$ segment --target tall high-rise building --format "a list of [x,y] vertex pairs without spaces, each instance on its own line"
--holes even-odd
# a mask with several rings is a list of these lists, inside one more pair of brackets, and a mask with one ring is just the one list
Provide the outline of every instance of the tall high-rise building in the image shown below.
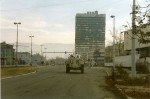
[[104,14],[98,14],[98,11],[94,11],[96,12],[79,13],[76,14],[75,32],[75,52],[76,54],[80,54],[83,58],[90,60],[88,61],[93,61],[97,63],[98,64],[104,64],[105,48],[105,23],[106,15]]

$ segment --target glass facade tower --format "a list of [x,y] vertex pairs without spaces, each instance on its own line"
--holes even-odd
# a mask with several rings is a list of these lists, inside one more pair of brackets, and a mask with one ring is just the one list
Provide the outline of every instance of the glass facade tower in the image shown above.
[[76,14],[76,17],[75,22],[76,20],[75,27],[75,52],[76,54],[80,54],[83,58],[88,60],[89,61],[93,61],[97,64],[104,64],[105,48],[105,23],[106,15],[104,14],[98,14],[98,11],[94,11],[96,12],[79,13]]

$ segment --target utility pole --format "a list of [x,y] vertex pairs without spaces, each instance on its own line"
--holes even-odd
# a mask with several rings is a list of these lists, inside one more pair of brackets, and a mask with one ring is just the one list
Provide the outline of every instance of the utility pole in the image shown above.
[[4,67],[6,64],[6,55],[7,45],[8,44],[4,43],[5,47],[4,56]]
[[116,16],[112,15],[109,17],[113,18],[113,69],[115,69],[115,17]]
[[132,46],[131,44],[132,48],[131,54],[132,52],[131,57],[131,64],[132,62],[131,67],[132,71],[131,69],[132,73],[132,78],[135,78],[136,76],[136,68],[135,55],[135,40],[136,26],[135,22],[136,16],[136,7],[135,0],[133,0],[132,14]]
[[43,55],[42,48],[44,45],[40,45],[41,47],[41,65],[42,63],[42,59]]
[[21,22],[14,22],[14,25],[17,25],[17,34],[16,47],[16,61],[15,62],[17,67],[18,63],[18,56],[17,58],[18,54],[18,24],[21,24]]
[[45,48],[45,62],[44,62],[46,66],[46,49],[48,48]]
[[28,36],[31,37],[31,57],[30,61],[31,61],[30,65],[32,66],[32,37],[35,37],[33,36]]

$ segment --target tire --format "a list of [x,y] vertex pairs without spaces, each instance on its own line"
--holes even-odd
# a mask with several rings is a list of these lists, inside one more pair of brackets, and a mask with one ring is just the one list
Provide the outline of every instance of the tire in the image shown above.
[[69,73],[70,71],[70,69],[68,65],[66,67],[66,73]]
[[82,65],[81,68],[81,72],[83,75],[84,71],[84,65]]
[[68,66],[67,72],[68,70],[68,74],[70,72],[70,68]]
[[68,73],[68,70],[66,66],[66,73]]

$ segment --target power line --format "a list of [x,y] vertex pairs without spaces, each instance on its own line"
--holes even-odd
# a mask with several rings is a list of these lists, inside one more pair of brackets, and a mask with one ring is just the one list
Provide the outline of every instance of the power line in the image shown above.
[[[10,9],[3,9],[5,10],[1,9],[0,11],[4,12],[15,11],[25,10],[30,9],[44,8],[55,6],[60,6],[64,5],[75,4],[83,2],[87,2],[91,0],[82,0],[84,1],[79,1],[81,2],[77,1],[73,2],[63,3],[52,4],[40,6],[30,7],[24,8]],[[116,0],[116,1],[109,3],[101,7],[102,8],[112,5],[119,3],[125,0]],[[93,2],[93,1],[92,0],[92,2]]]
[[114,5],[123,1],[126,1],[124,0],[116,0],[116,1],[108,3],[108,4],[102,6],[101,8],[107,7],[113,5]]
[[[66,5],[79,3],[79,1],[77,1],[73,2],[63,3],[52,4],[40,6],[31,7],[23,8],[12,9],[8,9],[0,10],[0,11],[4,12],[11,11],[18,11],[23,10],[30,9],[43,8],[55,6],[59,6]],[[80,1],[81,2],[86,2],[91,0],[82,0],[84,1]]]

